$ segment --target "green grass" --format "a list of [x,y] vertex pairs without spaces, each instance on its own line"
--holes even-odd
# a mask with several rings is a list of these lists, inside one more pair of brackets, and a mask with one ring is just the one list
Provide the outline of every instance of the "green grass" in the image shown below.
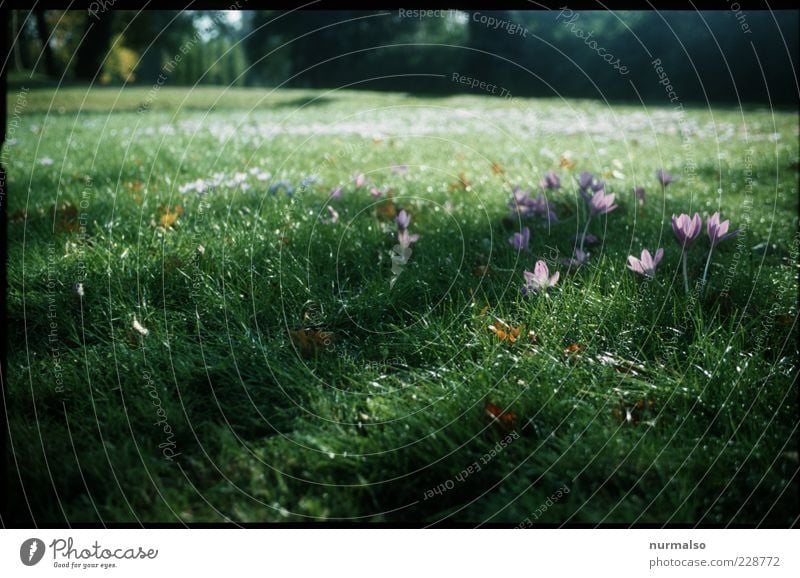
[[[9,413],[9,500],[13,519],[42,523],[356,520],[413,523],[610,523],[791,524],[797,514],[797,115],[764,110],[688,109],[681,120],[672,109],[557,100],[503,100],[472,94],[444,99],[360,92],[173,90],[71,88],[61,91],[31,90],[14,118],[17,95],[9,93],[9,119],[18,121],[3,156],[9,168],[7,406]],[[705,294],[685,295],[670,214],[718,210],[744,233],[718,247]],[[557,261],[569,255],[585,211],[572,180],[582,169],[604,174],[621,207],[591,224],[591,231],[605,240],[581,271],[569,271]],[[556,170],[565,186],[548,196],[562,221],[552,226],[533,220],[531,250],[518,256],[506,241],[519,224],[507,219],[511,186],[534,187],[546,170]],[[390,287],[394,223],[377,218],[368,189],[354,190],[350,176],[359,171],[393,190],[393,202],[413,214],[411,231],[422,235],[396,283]],[[522,276],[539,258],[561,272],[561,281],[545,296],[521,297]],[[270,181],[248,174],[247,189],[220,186],[202,196],[178,187],[222,172],[226,180],[253,167],[272,173]],[[662,246],[666,253],[653,282],[634,277],[626,268],[626,256]],[[288,331],[302,328],[332,332],[332,340],[305,357],[292,344]],[[512,441],[485,459],[508,432],[485,417],[486,400],[515,413]],[[487,327],[497,319],[525,327],[518,343],[501,342]],[[293,195],[266,192],[273,178],[297,183],[311,174],[320,180]],[[701,276],[708,245],[704,233],[690,251],[690,278]],[[328,190],[344,183],[337,224],[326,223]],[[160,206],[183,206],[173,228],[159,228]],[[663,192],[653,175],[662,166],[683,178]],[[635,204],[631,190],[636,183],[648,188],[645,206]],[[143,337],[131,329],[134,315],[150,333]],[[391,172],[393,162],[410,165],[407,176]],[[776,246],[764,256],[752,248],[764,241]],[[572,170],[558,165],[562,154],[575,161]],[[462,172],[470,188],[453,187]],[[85,295],[79,298],[73,285],[82,279]],[[460,473],[483,459],[480,472]],[[545,503],[565,486],[570,493]]]

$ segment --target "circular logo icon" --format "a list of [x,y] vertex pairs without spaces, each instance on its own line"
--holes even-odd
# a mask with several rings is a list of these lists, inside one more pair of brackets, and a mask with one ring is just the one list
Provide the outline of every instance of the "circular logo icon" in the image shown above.
[[20,558],[23,564],[27,566],[32,566],[41,561],[45,553],[45,545],[43,541],[37,538],[30,538],[23,542],[20,548]]

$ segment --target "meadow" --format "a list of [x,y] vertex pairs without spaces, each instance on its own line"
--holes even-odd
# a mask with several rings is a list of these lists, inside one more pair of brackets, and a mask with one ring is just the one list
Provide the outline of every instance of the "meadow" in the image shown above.
[[[653,106],[560,99],[504,99],[469,91],[446,98],[344,90],[73,88],[8,91],[10,129],[2,156],[8,172],[6,413],[8,418],[7,483],[12,522],[40,524],[146,522],[383,522],[409,524],[669,524],[789,526],[798,516],[798,115],[764,107]],[[578,184],[584,170],[603,180],[618,207],[591,220],[584,264],[570,263],[589,214]],[[687,251],[688,293],[670,217],[699,212],[703,230]],[[707,218],[717,211],[740,233],[715,247],[705,286],[700,285],[708,254]],[[560,276],[554,286],[524,293],[525,276],[540,260]],[[627,257],[664,248],[653,279],[630,270]],[[515,186],[546,199],[543,214],[521,215],[512,199]],[[531,237],[517,249],[508,241],[527,226]],[[655,178],[659,168],[677,177],[667,185]]]

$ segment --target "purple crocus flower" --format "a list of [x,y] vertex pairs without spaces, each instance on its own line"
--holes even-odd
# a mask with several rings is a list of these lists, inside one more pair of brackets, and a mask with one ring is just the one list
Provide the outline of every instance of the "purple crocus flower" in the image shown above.
[[551,172],[546,173],[543,180],[540,183],[540,187],[544,189],[557,189],[561,187],[560,179],[554,172],[550,171]]
[[668,172],[662,169],[658,169],[656,172],[656,176],[660,184],[664,187],[672,183],[677,181],[678,179]]
[[391,170],[393,172],[397,174],[404,175],[408,173],[408,169],[407,165],[401,164],[403,165],[392,165]]
[[544,194],[540,193],[536,198],[529,198],[527,201],[527,205],[533,213],[537,214],[546,215],[549,213],[549,206]]
[[575,249],[574,256],[569,258],[562,259],[562,264],[568,267],[572,267],[576,268],[581,266],[587,262],[589,254],[580,249]]
[[405,210],[401,210],[397,216],[396,215],[395,221],[399,231],[405,231],[409,226],[411,221],[411,217]]
[[[698,213],[696,213],[690,218],[688,214],[682,214],[677,217],[673,214],[672,219],[672,228],[677,240],[681,244],[682,250],[682,267],[685,291],[689,294],[689,287],[687,265],[687,248],[698,236],[702,228],[702,221]],[[708,260],[707,262],[706,271],[708,266]]]
[[518,212],[521,212],[521,207],[524,207],[528,201],[529,197],[529,193],[519,187],[515,187],[512,191],[512,198],[507,205],[510,208]]
[[598,214],[606,214],[616,209],[619,205],[614,204],[615,194],[606,194],[604,190],[598,190],[593,195],[589,203],[589,207],[593,215]]
[[730,221],[726,220],[720,223],[720,213],[717,211],[708,218],[707,223],[707,232],[711,245],[704,270],[702,281],[702,287],[705,288],[709,268],[713,252],[716,246],[721,242],[736,235],[741,231],[737,230],[728,232]]
[[370,190],[370,193],[373,198],[378,198],[382,196],[383,196],[384,192],[383,190],[376,187],[372,187]]
[[592,193],[603,190],[605,186],[605,181],[599,180],[589,185],[589,187],[585,189],[581,188],[579,191],[581,196],[587,204],[590,204],[592,199],[592,195],[589,191],[591,189]]
[[580,194],[588,203],[591,198],[589,191],[596,192],[600,190],[604,190],[605,185],[605,181],[599,179],[595,179],[594,175],[588,171],[584,171],[579,175],[578,182]]
[[584,171],[580,173],[578,180],[579,187],[582,191],[586,191],[590,187],[594,181],[594,175],[590,172]]
[[582,245],[591,246],[597,245],[600,243],[600,239],[596,236],[590,233],[584,235],[580,234],[574,236],[573,239],[576,242]]
[[523,288],[523,296],[533,292],[539,292],[555,285],[559,279],[561,273],[557,272],[550,277],[549,269],[547,265],[543,260],[539,260],[535,265],[534,272],[524,271],[523,275],[525,279],[525,285]]
[[523,227],[523,228],[521,233],[514,233],[512,237],[508,240],[512,247],[518,251],[527,250],[529,246],[530,234],[530,230],[527,226]]
[[641,259],[638,259],[632,255],[628,257],[628,268],[637,273],[645,276],[651,278],[655,277],[655,269],[663,257],[664,249],[659,247],[656,252],[653,258],[647,249],[643,249],[641,253]]
[[526,211],[532,201],[527,190],[525,190],[519,187],[515,187],[512,191],[512,197],[507,206],[520,212]]
[[672,219],[672,228],[677,240],[685,251],[688,245],[696,239],[702,228],[702,222],[700,214],[696,213],[690,218],[688,214],[682,214],[677,217],[673,214]]
[[643,187],[639,186],[634,188],[634,197],[638,200],[640,204],[643,204],[645,200],[645,190]]
[[729,232],[728,231],[731,221],[727,220],[720,222],[720,212],[716,212],[707,219],[707,232],[712,248],[716,247],[720,242],[735,236],[741,231],[737,230]]
[[330,194],[330,198],[336,200],[340,199],[343,191],[343,187],[342,186],[338,186],[331,190]]
[[516,186],[512,192],[512,197],[507,206],[512,209],[512,213],[524,218],[539,214],[546,217],[549,221],[553,222],[557,221],[556,215],[549,209],[549,205],[544,195],[541,193],[535,198],[530,197],[528,191],[523,190]]

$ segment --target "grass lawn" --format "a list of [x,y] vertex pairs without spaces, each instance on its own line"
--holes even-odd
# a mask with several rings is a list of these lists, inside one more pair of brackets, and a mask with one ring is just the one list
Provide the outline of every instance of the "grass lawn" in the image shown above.
[[[798,116],[756,108],[663,108],[569,100],[505,100],[470,92],[446,99],[370,92],[118,88],[9,91],[9,140],[2,155],[9,169],[7,410],[9,417],[9,503],[19,523],[136,522],[297,522],[343,520],[423,524],[697,523],[788,526],[798,516],[798,362],[797,339]],[[581,171],[593,171],[617,197],[618,209],[593,218],[588,231],[600,239],[582,268],[564,266],[586,221],[586,205],[575,182]],[[512,217],[508,205],[515,185],[536,192],[547,170],[560,176],[561,186],[546,193],[559,222]],[[688,251],[690,294],[686,292],[670,215],[698,211],[704,230]],[[709,249],[704,220],[716,210],[743,232],[715,249],[705,290],[698,289]],[[522,296],[523,274],[543,259],[561,279],[547,291]],[[392,255],[397,230],[393,216],[403,208],[412,218],[408,233],[421,235],[401,264]],[[626,267],[627,256],[660,247],[665,254],[652,281]],[[524,224],[531,230],[529,250],[518,252],[507,241]],[[681,179],[663,188],[654,175],[662,167]],[[647,188],[643,205],[633,195],[634,185]]]

